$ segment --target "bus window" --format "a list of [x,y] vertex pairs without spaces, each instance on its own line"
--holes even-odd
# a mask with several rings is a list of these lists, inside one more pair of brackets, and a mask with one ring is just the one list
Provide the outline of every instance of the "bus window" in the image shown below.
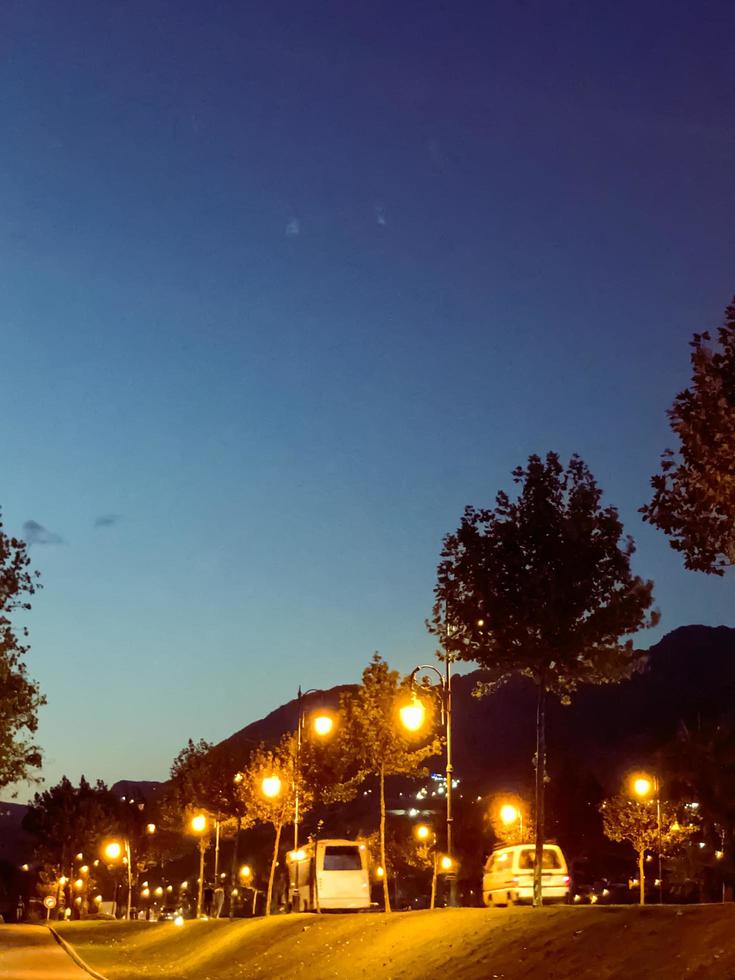
[[[556,850],[549,848],[543,848],[542,869],[557,869],[561,868],[559,856]],[[522,851],[519,858],[518,864],[519,870],[532,870],[535,866],[535,849],[528,848]]]
[[362,870],[362,864],[360,852],[358,846],[348,845],[327,845],[324,852],[323,871],[358,871]]

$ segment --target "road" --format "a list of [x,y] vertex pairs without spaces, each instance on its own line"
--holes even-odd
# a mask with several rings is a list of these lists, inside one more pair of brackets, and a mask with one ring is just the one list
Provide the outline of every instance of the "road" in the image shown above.
[[89,975],[74,962],[54,939],[48,929],[42,926],[24,926],[0,925],[0,979],[5,980],[90,980]]

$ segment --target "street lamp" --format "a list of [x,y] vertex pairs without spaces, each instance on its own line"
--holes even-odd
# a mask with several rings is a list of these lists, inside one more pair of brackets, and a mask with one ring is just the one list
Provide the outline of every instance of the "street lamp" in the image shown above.
[[519,837],[521,844],[523,841],[523,814],[521,809],[510,803],[501,805],[499,813],[500,819],[504,826],[509,827],[518,821],[519,827]]
[[[417,674],[430,671],[437,675],[441,694],[441,719],[445,728],[446,756],[445,778],[446,788],[446,853],[450,858],[453,853],[453,824],[452,801],[453,791],[452,778],[453,774],[452,755],[452,702],[451,679],[451,656],[447,650],[445,661],[445,671],[443,675],[434,665],[418,665],[409,676],[411,691],[411,700],[398,710],[404,728],[411,732],[419,731],[425,720],[425,707],[416,694],[415,681]],[[453,907],[457,905],[457,884],[452,864],[446,868],[450,889],[449,904]]]
[[[303,732],[305,726],[304,701],[310,694],[322,693],[317,689],[310,689],[303,693],[299,685],[297,696],[296,752],[294,770],[294,850],[298,850],[299,838],[300,806],[300,775]],[[311,727],[315,735],[321,738],[329,737],[332,733],[334,728],[334,718],[328,711],[320,710],[311,718]]]
[[[631,779],[631,787],[634,794],[644,801],[653,795],[656,806],[657,836],[658,844],[657,848],[658,854],[658,890],[659,904],[663,904],[662,891],[662,835],[660,793],[660,784],[657,775],[643,774],[634,775]],[[640,887],[643,893],[643,880]]]
[[436,845],[436,835],[430,827],[422,823],[415,828],[414,833],[418,841],[423,844],[431,844],[432,848],[431,860],[432,872],[430,907],[432,911],[435,907],[437,878],[438,868],[438,862],[439,858]]
[[132,896],[132,867],[130,843],[129,838],[124,838],[122,841],[116,840],[109,841],[103,849],[103,856],[110,862],[114,863],[118,861],[122,858],[127,867],[127,892],[126,915],[127,920],[131,920]]
[[200,862],[197,902],[197,919],[201,916],[202,912],[204,881],[204,860],[207,843],[204,835],[207,829],[208,825],[207,817],[201,813],[196,815],[191,819],[190,823],[191,831],[199,837]]
[[280,795],[282,785],[280,778],[274,774],[273,775],[264,777],[261,783],[261,789],[264,796],[269,799],[274,799]]

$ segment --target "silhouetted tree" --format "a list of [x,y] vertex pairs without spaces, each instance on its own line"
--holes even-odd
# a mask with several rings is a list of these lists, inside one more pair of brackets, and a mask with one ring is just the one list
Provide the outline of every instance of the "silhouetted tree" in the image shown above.
[[667,449],[662,456],[660,472],[652,478],[653,500],[641,509],[645,520],[661,529],[669,538],[672,547],[683,554],[686,568],[719,575],[735,563],[735,301],[726,308],[724,325],[718,330],[718,344],[710,345],[710,333],[695,334],[691,344],[692,385],[678,394],[668,412],[671,428],[679,442],[678,451]]
[[184,825],[193,812],[204,812],[215,824],[215,832],[234,839],[231,859],[229,909],[230,916],[234,911],[232,895],[236,880],[239,837],[241,831],[253,826],[254,817],[245,803],[239,784],[242,780],[242,771],[246,764],[241,752],[228,742],[216,746],[202,739],[195,743],[191,738],[176,757],[170,769],[171,779],[162,804],[168,826],[179,828]]
[[77,788],[65,775],[54,787],[36,794],[23,820],[23,828],[36,839],[35,853],[41,861],[51,866],[57,874],[62,874],[69,879],[69,901],[71,902],[75,855],[81,851],[87,864],[91,864],[105,837],[119,831],[121,819],[121,803],[101,780],[92,785],[82,776]]
[[46,702],[36,683],[28,678],[26,666],[23,659],[29,648],[21,639],[27,637],[27,629],[16,630],[13,626],[10,617],[14,611],[31,609],[29,599],[39,587],[38,581],[39,573],[29,571],[30,562],[25,542],[5,534],[0,520],[0,789],[18,781],[31,779],[31,770],[41,767],[41,752],[30,738],[37,730],[37,711]]
[[536,857],[534,883],[534,905],[542,904],[541,876],[544,835],[544,788],[546,777],[545,718],[547,691],[567,700],[580,684],[614,682],[629,676],[637,661],[630,636],[642,627],[654,625],[659,615],[651,612],[653,584],[631,573],[630,561],[635,548],[631,537],[623,538],[623,527],[615,507],[601,507],[601,491],[584,461],[574,455],[565,470],[557,454],[549,453],[544,461],[535,454],[512,474],[521,491],[514,501],[502,490],[493,509],[466,508],[459,530],[445,537],[438,571],[433,618],[428,628],[441,639],[446,656],[476,662],[488,672],[482,693],[489,693],[515,672],[531,678],[537,686],[535,814]]

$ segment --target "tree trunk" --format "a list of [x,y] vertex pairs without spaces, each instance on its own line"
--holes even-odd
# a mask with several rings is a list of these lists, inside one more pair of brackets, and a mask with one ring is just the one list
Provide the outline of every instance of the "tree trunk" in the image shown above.
[[545,671],[539,676],[539,684],[537,704],[536,733],[536,768],[535,791],[535,854],[533,888],[533,907],[541,907],[543,903],[542,887],[543,883],[543,857],[545,814],[544,809],[546,762],[546,749],[545,726],[546,692]]
[[640,905],[645,905],[645,867],[644,863],[645,857],[645,850],[641,849],[638,855],[639,877],[639,885]]
[[386,912],[391,912],[388,882],[388,869],[386,863],[385,838],[386,815],[384,782],[385,778],[384,769],[384,765],[381,763],[380,772],[380,845],[381,865],[383,869],[383,884],[384,908]]
[[239,812],[236,818],[236,830],[234,838],[230,874],[230,891],[228,911],[230,920],[234,920],[234,909],[235,905],[234,890],[236,886],[237,876],[238,850],[240,829],[242,820]]
[[265,914],[268,917],[271,913],[271,906],[273,887],[278,855],[283,820],[281,818],[276,825],[276,832],[273,855],[271,865],[267,892]]

